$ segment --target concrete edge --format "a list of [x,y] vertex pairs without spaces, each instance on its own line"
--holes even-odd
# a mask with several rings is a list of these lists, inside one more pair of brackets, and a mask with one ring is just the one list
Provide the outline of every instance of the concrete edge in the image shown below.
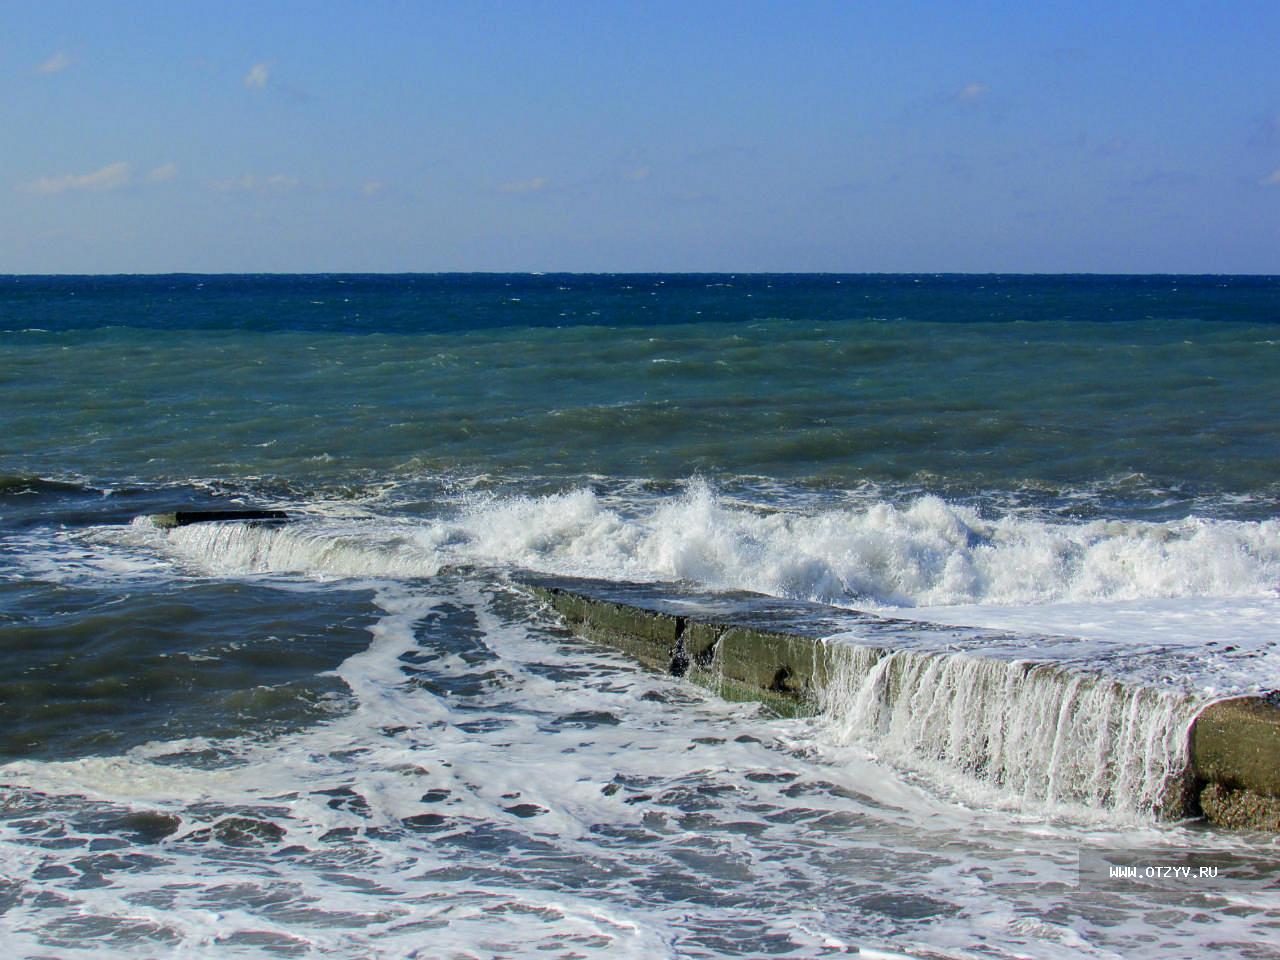
[[777,715],[789,717],[811,715],[817,711],[817,690],[825,680],[829,659],[826,647],[804,636],[670,614],[616,601],[598,599],[560,587],[515,580],[516,584],[555,609],[578,634],[629,654],[648,667],[699,684],[727,700],[760,702]]
[[[557,611],[577,634],[626,652],[650,668],[693,681],[732,701],[758,701],[780,716],[812,715],[818,709],[817,694],[826,681],[831,664],[830,648],[813,637],[721,621],[675,615],[629,603],[596,598],[575,590],[547,584],[544,577],[523,581],[518,576],[512,581]],[[1161,814],[1170,820],[1203,814],[1215,826],[1280,832],[1280,704],[1265,697],[1238,697],[1209,702],[1196,716],[1189,731],[1187,770],[1173,779]]]
[[289,520],[291,515],[281,510],[257,509],[217,509],[213,510],[185,510],[149,515],[152,522],[158,529],[170,529],[200,523],[228,521],[271,521],[275,522]]

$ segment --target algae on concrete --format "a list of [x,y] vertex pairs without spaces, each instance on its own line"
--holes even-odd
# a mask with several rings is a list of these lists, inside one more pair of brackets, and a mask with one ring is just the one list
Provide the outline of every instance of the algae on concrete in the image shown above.
[[1220,700],[1205,707],[1194,722],[1190,737],[1191,768],[1195,783],[1200,786],[1199,805],[1211,822],[1226,826],[1280,831],[1280,710],[1271,698],[1249,696]]

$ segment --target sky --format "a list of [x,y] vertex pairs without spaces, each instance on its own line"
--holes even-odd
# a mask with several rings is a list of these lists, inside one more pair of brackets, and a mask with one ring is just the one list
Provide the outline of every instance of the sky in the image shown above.
[[362,2],[161,3],[4,0],[0,22],[0,273],[614,271],[1280,273],[1280,2],[1024,3],[696,2]]

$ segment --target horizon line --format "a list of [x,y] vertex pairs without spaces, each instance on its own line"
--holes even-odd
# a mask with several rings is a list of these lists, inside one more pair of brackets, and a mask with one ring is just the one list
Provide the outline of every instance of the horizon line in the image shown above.
[[386,277],[453,276],[519,276],[526,277],[549,276],[629,277],[638,276],[733,276],[890,277],[1170,277],[1174,278],[1225,277],[1280,279],[1280,273],[1191,272],[1058,271],[890,271],[718,270],[634,270],[600,271],[551,270],[541,271],[517,270],[454,270],[392,271],[370,270],[260,271],[202,271],[181,270],[150,272],[102,272],[0,273],[5,280],[32,278],[150,278],[173,277],[329,277],[376,276]]

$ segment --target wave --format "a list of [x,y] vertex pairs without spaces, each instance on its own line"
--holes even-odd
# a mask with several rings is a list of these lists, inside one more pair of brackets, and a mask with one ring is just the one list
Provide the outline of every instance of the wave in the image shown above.
[[94,488],[78,483],[43,478],[38,476],[8,475],[0,475],[0,496],[29,495],[49,495],[100,492]]
[[425,577],[456,564],[507,565],[546,572],[630,580],[689,580],[712,588],[739,589],[833,603],[905,607],[984,604],[1023,604],[1269,594],[1280,585],[1280,520],[1235,521],[1192,518],[1167,522],[1100,520],[1070,525],[1008,514],[991,520],[974,509],[925,495],[907,504],[880,503],[792,511],[736,501],[697,480],[681,496],[617,501],[585,488],[539,497],[513,496],[475,499],[447,517],[430,519],[312,517],[281,527],[230,524],[190,526],[170,532],[165,546],[191,561],[220,572],[287,572],[330,576]]

